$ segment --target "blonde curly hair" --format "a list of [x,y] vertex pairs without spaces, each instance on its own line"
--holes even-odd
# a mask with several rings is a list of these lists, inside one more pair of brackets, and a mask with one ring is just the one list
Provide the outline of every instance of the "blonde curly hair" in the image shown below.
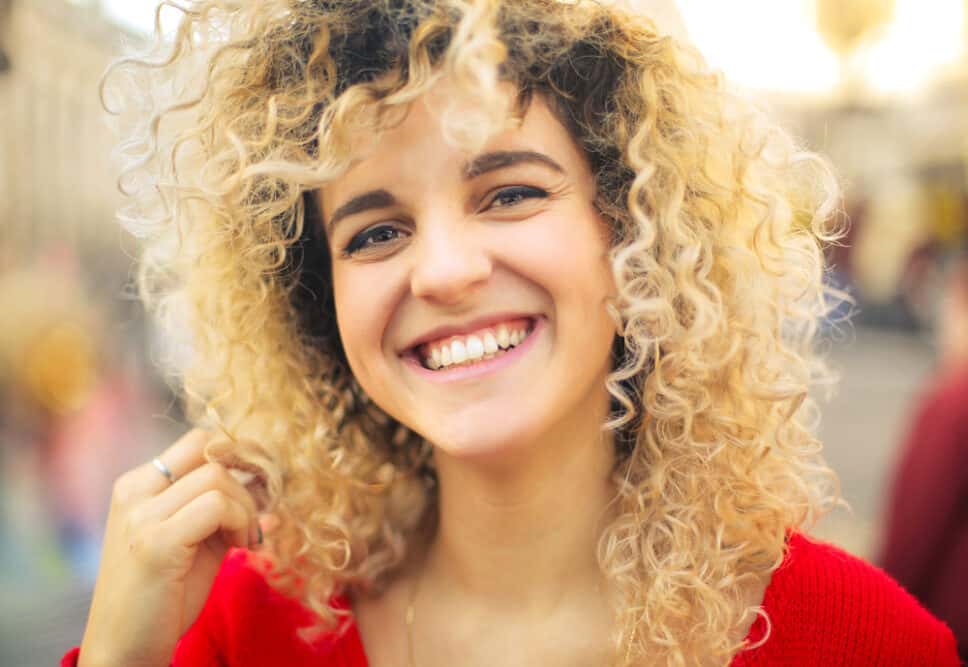
[[161,318],[188,332],[192,353],[177,375],[194,421],[218,427],[227,438],[210,455],[260,472],[269,506],[283,521],[271,540],[274,585],[320,614],[323,625],[341,621],[332,596],[386,584],[435,509],[434,472],[428,443],[369,401],[349,370],[337,330],[329,278],[329,255],[313,191],[342,173],[353,160],[352,137],[390,127],[439,77],[447,74],[482,111],[478,117],[445,117],[455,141],[480,146],[509,116],[498,87],[511,83],[517,92],[512,115],[541,95],[585,153],[597,182],[597,208],[613,228],[611,258],[618,297],[611,312],[620,329],[607,386],[614,408],[607,424],[616,444],[616,517],[600,536],[599,565],[619,594],[614,641],[619,664],[723,664],[745,647],[741,632],[761,610],[742,597],[744,584],[767,576],[781,563],[788,531],[813,521],[836,497],[836,479],[820,457],[808,387],[830,377],[813,346],[818,321],[833,305],[823,281],[823,244],[837,239],[837,183],[829,168],[726,88],[694,50],[659,32],[646,17],[596,0],[204,0],[189,5],[173,39],[158,38],[152,52],[118,61],[105,82],[127,101],[120,110],[135,121],[121,150],[127,161],[121,183],[131,198],[121,217],[145,241],[139,276],[143,297]]

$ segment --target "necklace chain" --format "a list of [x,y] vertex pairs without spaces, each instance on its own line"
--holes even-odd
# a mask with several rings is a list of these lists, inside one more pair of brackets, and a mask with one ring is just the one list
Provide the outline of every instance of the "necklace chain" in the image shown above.
[[405,620],[407,641],[408,659],[408,667],[416,667],[415,652],[413,634],[413,626],[415,618],[415,603],[421,582],[422,568],[418,571],[411,589],[408,602],[405,613]]

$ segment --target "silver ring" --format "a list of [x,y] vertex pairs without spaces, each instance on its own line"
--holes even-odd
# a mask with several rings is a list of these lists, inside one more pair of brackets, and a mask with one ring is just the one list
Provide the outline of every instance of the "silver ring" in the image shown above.
[[176,480],[175,476],[165,463],[160,460],[159,458],[155,457],[151,461],[155,468],[165,476],[171,484],[174,484]]

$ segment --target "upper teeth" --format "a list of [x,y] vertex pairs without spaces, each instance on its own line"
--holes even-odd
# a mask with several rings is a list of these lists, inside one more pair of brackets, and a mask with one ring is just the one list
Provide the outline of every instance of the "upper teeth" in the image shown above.
[[502,351],[517,345],[526,338],[529,332],[527,322],[516,321],[510,324],[502,324],[494,328],[486,329],[467,336],[454,337],[446,341],[439,341],[421,346],[420,353],[426,366],[435,370],[446,367],[491,357]]

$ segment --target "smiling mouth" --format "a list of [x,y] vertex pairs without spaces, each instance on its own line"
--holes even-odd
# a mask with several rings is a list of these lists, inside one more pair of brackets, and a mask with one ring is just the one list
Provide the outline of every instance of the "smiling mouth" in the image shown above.
[[534,330],[536,321],[532,318],[520,318],[492,326],[486,327],[467,335],[449,337],[417,346],[412,352],[423,367],[432,371],[437,371],[474,365],[476,363],[502,356],[522,343]]

